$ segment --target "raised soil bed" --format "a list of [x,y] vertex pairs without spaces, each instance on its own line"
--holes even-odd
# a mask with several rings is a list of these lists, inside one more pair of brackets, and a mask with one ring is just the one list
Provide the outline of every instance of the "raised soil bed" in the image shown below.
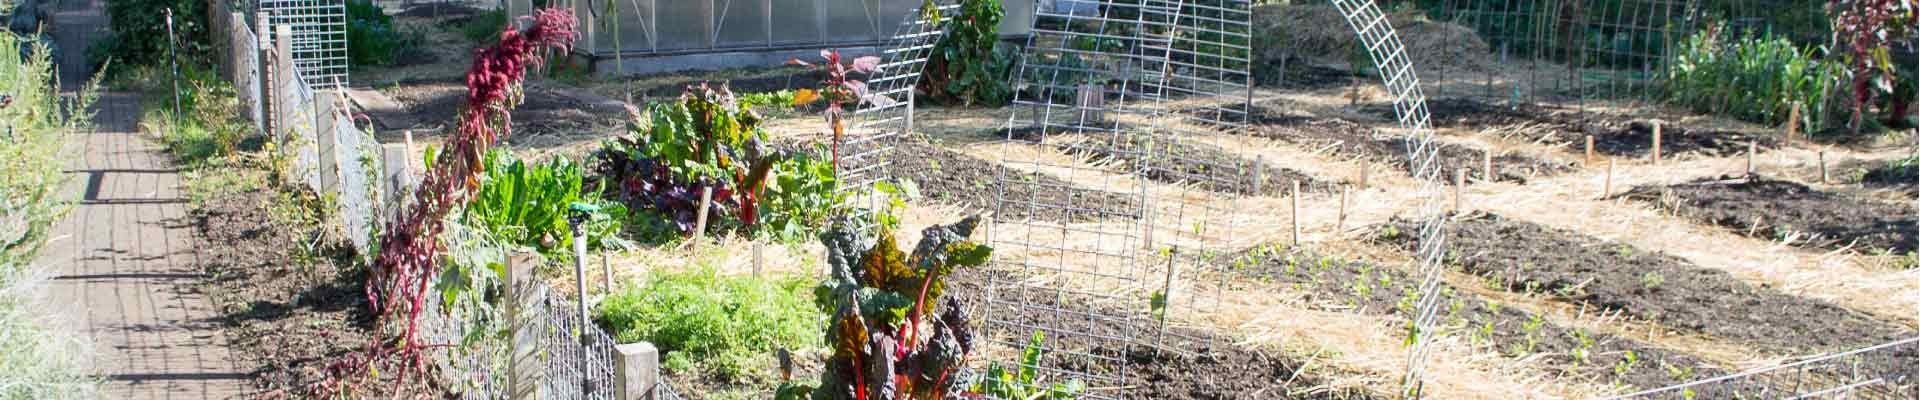
[[[920,137],[909,137],[901,140],[893,149],[891,171],[894,176],[913,181],[927,199],[994,213],[997,219],[1030,219],[1057,222],[1089,222],[1112,218],[1136,218],[1140,208],[1137,196],[1084,188],[1049,175],[1028,173],[1001,166],[989,161],[940,147]],[[1022,181],[1000,183],[1001,179]],[[1010,201],[1000,202],[1001,195]]]
[[[1067,153],[1091,159],[1096,162],[1112,162],[1123,168],[1138,171],[1140,176],[1156,182],[1190,186],[1207,191],[1255,195],[1276,195],[1285,193],[1297,182],[1305,191],[1330,192],[1338,189],[1336,184],[1315,179],[1302,172],[1255,162],[1230,153],[1212,144],[1161,138],[1150,145],[1141,135],[1118,135],[1113,137],[1097,138],[1060,145]],[[1147,154],[1149,149],[1153,150],[1151,157]]]
[[1683,217],[1727,228],[1738,233],[1767,240],[1778,240],[1792,236],[1801,245],[1830,249],[1850,248],[1866,252],[1888,251],[1902,253],[1914,251],[1916,246],[1916,227],[1912,206],[1856,198],[1820,191],[1798,183],[1764,178],[1754,179],[1739,178],[1699,181],[1673,185],[1637,187],[1619,196],[1653,205]]
[[[1622,384],[1645,389],[1663,387],[1726,372],[1706,361],[1628,338],[1559,325],[1528,312],[1512,308],[1442,283],[1439,289],[1444,297],[1438,323],[1441,334],[1462,338],[1469,345],[1516,359],[1538,357],[1537,369],[1543,373],[1612,384]],[[1396,316],[1404,323],[1418,305],[1420,279],[1401,269],[1295,252],[1254,250],[1231,257],[1239,274],[1256,277],[1268,285],[1288,287],[1307,295],[1306,302],[1327,310],[1352,310],[1369,315]],[[1392,235],[1405,235],[1414,231],[1402,230]]]
[[[1430,123],[1436,127],[1477,128],[1507,127],[1529,125],[1534,126],[1513,130],[1516,140],[1561,146],[1572,152],[1583,152],[1585,135],[1595,136],[1595,153],[1625,157],[1645,157],[1651,155],[1653,126],[1651,121],[1634,117],[1596,112],[1582,112],[1536,105],[1502,106],[1466,98],[1428,99]],[[1763,151],[1780,147],[1778,137],[1737,131],[1705,129],[1667,123],[1662,126],[1661,142],[1663,157],[1692,154],[1713,157],[1723,157],[1745,154],[1750,142]],[[1395,115],[1391,104],[1374,104],[1362,107],[1362,112],[1389,117]]]
[[[1269,107],[1260,107],[1255,119],[1259,122],[1252,131],[1253,135],[1295,144],[1314,150],[1328,150],[1337,155],[1387,163],[1403,170],[1408,170],[1408,142],[1406,138],[1377,135],[1373,128],[1343,119],[1292,115]],[[1571,164],[1538,159],[1516,154],[1496,154],[1492,159],[1496,180],[1523,183],[1537,177],[1550,176],[1573,171]],[[1470,178],[1478,179],[1485,150],[1452,145],[1443,145],[1438,149],[1437,158],[1441,165],[1440,176],[1449,183],[1456,170],[1466,168]]]
[[[1800,297],[1744,282],[1721,270],[1698,267],[1683,259],[1569,231],[1488,215],[1450,221],[1445,226],[1445,242],[1450,263],[1509,291],[1543,296],[1571,303],[1591,306],[1676,329],[1739,343],[1761,352],[1779,355],[1806,355],[1859,348],[1913,336],[1915,332],[1877,320],[1821,300]],[[1382,235],[1384,241],[1411,251],[1419,244],[1414,234]],[[1400,232],[1416,232],[1416,222],[1395,221],[1387,225]],[[1894,368],[1898,366],[1870,366],[1874,368]]]

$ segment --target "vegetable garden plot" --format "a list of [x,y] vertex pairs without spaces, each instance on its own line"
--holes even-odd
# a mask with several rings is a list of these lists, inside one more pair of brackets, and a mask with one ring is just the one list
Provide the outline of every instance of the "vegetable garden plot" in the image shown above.
[[1851,248],[1865,252],[1889,251],[1897,254],[1915,251],[1916,231],[1913,211],[1910,206],[1861,199],[1819,191],[1798,183],[1760,178],[1756,179],[1710,180],[1664,186],[1639,187],[1619,196],[1650,204],[1687,218],[1727,228],[1753,237],[1771,240],[1791,240],[1795,244],[1831,249]]
[[[1096,136],[1062,138],[1061,146],[1066,153],[1088,158],[1096,163],[1113,163],[1116,168],[1129,171],[1138,171],[1142,177],[1155,182],[1180,185],[1193,185],[1198,189],[1212,192],[1257,195],[1282,195],[1297,183],[1304,191],[1331,192],[1337,190],[1337,183],[1318,180],[1298,171],[1266,165],[1231,154],[1216,146],[1194,140],[1171,140],[1130,135]],[[1161,147],[1151,152],[1159,158],[1148,158],[1149,150],[1156,146]]]
[[[1095,304],[1084,304],[1088,299],[1076,296],[1058,296],[1052,291],[1027,291],[989,295],[989,281],[1016,279],[1002,271],[962,269],[947,277],[948,289],[966,309],[994,307],[993,303],[1026,302],[1046,305],[1055,312],[1032,311],[1014,315],[1002,314],[991,316],[1005,323],[1028,326],[1052,326],[1052,320],[1070,320],[1088,330],[1081,337],[1048,335],[1040,361],[1040,381],[1051,384],[1060,381],[1061,371],[1118,370],[1124,366],[1133,384],[1119,387],[1089,386],[1090,394],[1117,398],[1174,400],[1242,398],[1249,395],[1263,398],[1364,400],[1376,397],[1361,390],[1331,388],[1323,371],[1331,371],[1282,352],[1249,348],[1227,342],[1197,343],[1192,338],[1205,336],[1188,328],[1173,328],[1176,333],[1158,337],[1162,323],[1150,318],[1133,319],[1123,324],[1107,323],[1073,310],[1102,309],[1108,314],[1126,312]],[[1086,337],[1138,337],[1135,343],[1122,347],[1104,347]],[[1054,353],[1088,353],[1101,355],[1096,359],[1060,357]],[[1017,341],[1027,339],[1006,334],[993,341]],[[1174,349],[1194,349],[1191,353]]]
[[[893,151],[896,178],[914,182],[924,196],[932,200],[973,209],[993,212],[996,219],[1009,220],[1030,219],[1057,222],[1089,222],[1107,219],[1137,219],[1137,213],[1118,211],[1139,209],[1138,199],[1130,194],[1086,188],[1046,174],[1011,171],[1005,166],[935,145],[920,137],[908,137],[899,141]],[[1030,184],[1014,185],[996,185],[995,176],[1017,176],[1029,180]],[[998,196],[1027,201],[997,202],[997,190],[1005,190]]]
[[[1524,360],[1542,373],[1644,388],[1662,387],[1727,372],[1701,359],[1636,340],[1557,324],[1527,311],[1502,306],[1499,301],[1485,298],[1441,283],[1443,311],[1439,323],[1439,334],[1462,338],[1470,346],[1518,360]],[[1299,252],[1288,252],[1266,245],[1228,257],[1234,264],[1235,275],[1258,279],[1263,283],[1243,283],[1247,285],[1285,286],[1307,295],[1305,300],[1319,308],[1336,311],[1353,310],[1363,314],[1404,317],[1410,314],[1418,295],[1419,282],[1402,269]],[[1407,234],[1390,230],[1392,236]]]
[[[1264,107],[1259,119],[1274,122],[1254,125],[1252,135],[1295,144],[1308,148],[1329,152],[1338,156],[1353,157],[1391,164],[1404,171],[1408,167],[1409,138],[1381,134],[1371,127],[1338,118],[1293,116]],[[1536,177],[1556,175],[1574,170],[1570,164],[1537,159],[1523,155],[1507,153],[1495,155],[1492,160],[1496,178],[1505,181],[1525,182]],[[1438,147],[1436,157],[1441,177],[1451,177],[1458,169],[1467,169],[1469,176],[1479,177],[1485,150],[1443,144]]]
[[[1864,347],[1914,335],[1914,330],[1876,320],[1824,301],[1794,296],[1741,281],[1723,271],[1697,267],[1687,261],[1661,253],[1644,253],[1635,247],[1529,223],[1486,214],[1447,225],[1447,248],[1453,263],[1469,273],[1496,282],[1506,290],[1602,308],[1685,331],[1736,342],[1762,352],[1781,355],[1808,354]],[[1382,241],[1409,249],[1417,245],[1418,239],[1404,235],[1382,235]],[[1380,229],[1406,231],[1417,225],[1397,220]],[[1901,365],[1869,365],[1876,371],[1900,371]]]
[[[1596,153],[1615,156],[1642,157],[1651,155],[1653,124],[1650,120],[1592,110],[1582,112],[1529,104],[1512,107],[1495,105],[1471,99],[1448,98],[1434,100],[1434,126],[1481,129],[1504,128],[1510,139],[1562,147],[1571,152],[1583,152],[1584,136],[1594,136]],[[1692,154],[1714,157],[1734,156],[1745,152],[1750,141],[1763,150],[1778,149],[1781,144],[1778,137],[1738,131],[1709,129],[1666,123],[1662,127],[1661,143],[1663,155],[1670,156]],[[1369,105],[1362,108],[1363,112],[1379,115],[1392,115],[1391,105]]]

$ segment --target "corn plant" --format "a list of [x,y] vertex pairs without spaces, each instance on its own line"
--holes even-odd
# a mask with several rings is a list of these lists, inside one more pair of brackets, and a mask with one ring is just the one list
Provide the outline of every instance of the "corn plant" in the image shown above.
[[1844,73],[1840,65],[1817,58],[1817,49],[1800,50],[1788,39],[1767,35],[1727,35],[1721,27],[1711,27],[1684,40],[1670,62],[1665,90],[1669,101],[1701,112],[1720,113],[1751,122],[1773,124],[1784,123],[1796,104],[1802,107],[1800,124],[1810,132],[1817,132],[1831,125],[1827,106]]

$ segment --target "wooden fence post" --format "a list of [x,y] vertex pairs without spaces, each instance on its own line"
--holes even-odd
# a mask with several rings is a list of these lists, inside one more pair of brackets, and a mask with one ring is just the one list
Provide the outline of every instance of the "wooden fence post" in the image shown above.
[[277,99],[274,82],[274,68],[273,45],[270,22],[267,13],[263,11],[255,12],[256,65],[257,73],[255,83],[258,87],[262,133],[270,139],[279,137],[275,134],[278,125],[274,118],[277,107]]
[[659,352],[655,346],[647,342],[620,344],[615,347],[615,400],[651,400],[655,398],[659,379]]
[[1750,177],[1756,173],[1755,160],[1757,149],[1757,140],[1750,140],[1746,157],[1746,167],[1745,174]]
[[1339,211],[1336,223],[1336,232],[1343,230],[1344,226],[1344,222],[1347,218],[1348,198],[1350,194],[1350,186],[1342,185],[1339,200]]
[[322,94],[315,96],[313,110],[317,168],[320,180],[317,192],[323,194],[334,194],[339,186],[337,145],[338,133],[336,114],[339,105],[336,97]]
[[546,327],[546,320],[536,315],[531,315],[526,311],[538,300],[536,292],[540,284],[535,272],[536,266],[530,254],[517,252],[509,255],[506,261],[507,276],[505,277],[507,298],[505,310],[508,328],[509,361],[507,375],[507,399],[517,400],[546,398],[543,383],[547,377],[540,342]]
[[1496,180],[1492,166],[1492,150],[1487,150],[1482,152],[1482,169],[1483,175],[1482,177],[1485,182],[1491,183]]
[[1455,169],[1453,181],[1453,210],[1457,213],[1464,213],[1462,188],[1466,185],[1466,177],[1467,173],[1465,168]]
[[1798,102],[1794,102],[1790,111],[1789,118],[1786,124],[1785,140],[1788,145],[1791,145],[1795,137],[1798,136],[1801,107]]
[[1603,185],[1603,190],[1600,196],[1603,198],[1611,194],[1611,183],[1613,179],[1614,163],[1614,159],[1610,158],[1607,161],[1605,177]]
[[1824,184],[1830,182],[1830,177],[1824,150],[1818,151],[1818,160],[1820,176],[1820,182]]
[[284,100],[292,96],[281,85],[291,80],[294,75],[292,72],[294,67],[290,62],[282,64],[282,60],[291,60],[291,42],[293,37],[291,26],[282,24],[274,26],[275,32],[273,63],[275,76],[270,79],[269,85],[275,88],[275,108],[278,112],[274,126],[279,127],[276,138],[279,142],[285,144],[288,140],[288,124],[294,112]]

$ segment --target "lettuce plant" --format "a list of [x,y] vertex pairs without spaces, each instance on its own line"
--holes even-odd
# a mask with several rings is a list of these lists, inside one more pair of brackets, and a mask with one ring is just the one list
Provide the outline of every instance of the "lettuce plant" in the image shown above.
[[[528,163],[503,150],[494,150],[487,154],[485,176],[477,193],[462,215],[468,224],[486,229],[492,236],[510,244],[539,250],[550,259],[569,259],[572,237],[567,219],[570,204],[577,202],[600,203],[590,195],[597,190],[583,190],[585,174],[582,168],[565,158],[557,157],[543,163]],[[589,246],[596,245],[618,232],[626,210],[620,204],[605,204],[600,207],[602,213],[610,217],[597,219],[588,225]]]

